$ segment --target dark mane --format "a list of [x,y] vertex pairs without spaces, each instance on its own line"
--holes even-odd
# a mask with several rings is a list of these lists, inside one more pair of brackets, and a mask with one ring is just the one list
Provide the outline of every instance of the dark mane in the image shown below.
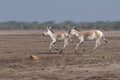
[[72,28],[76,30],[79,31],[76,27]]
[[54,33],[52,29],[49,30],[53,33]]

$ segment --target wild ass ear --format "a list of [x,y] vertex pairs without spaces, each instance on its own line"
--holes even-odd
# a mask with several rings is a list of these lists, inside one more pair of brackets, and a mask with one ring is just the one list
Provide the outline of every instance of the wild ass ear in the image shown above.
[[76,27],[73,27],[73,29],[76,29]]
[[52,29],[51,25],[49,28],[50,29]]
[[51,27],[47,27],[47,30],[53,29]]
[[79,31],[76,27],[75,27],[72,28],[76,30]]

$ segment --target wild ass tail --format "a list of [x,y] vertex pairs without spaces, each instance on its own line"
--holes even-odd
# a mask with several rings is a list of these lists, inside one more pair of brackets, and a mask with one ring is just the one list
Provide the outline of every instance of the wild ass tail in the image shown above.
[[105,43],[109,43],[108,42],[105,38],[104,33],[102,37],[105,42]]

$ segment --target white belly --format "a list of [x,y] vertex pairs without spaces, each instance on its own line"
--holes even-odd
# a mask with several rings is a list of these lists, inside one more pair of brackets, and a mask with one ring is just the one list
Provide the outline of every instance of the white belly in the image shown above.
[[57,40],[64,40],[64,38],[60,37],[62,38],[57,38]]
[[90,36],[88,36],[84,37],[86,41],[87,40],[94,40],[96,37],[95,33]]

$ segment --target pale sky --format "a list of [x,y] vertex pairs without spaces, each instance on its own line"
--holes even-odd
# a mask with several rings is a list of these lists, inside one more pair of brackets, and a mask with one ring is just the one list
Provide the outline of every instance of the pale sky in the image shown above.
[[69,20],[77,22],[84,22],[91,21],[89,22],[100,21],[120,21],[120,0],[0,0],[0,22],[9,21],[21,21],[30,22],[34,21],[43,22],[49,21],[62,22]]

